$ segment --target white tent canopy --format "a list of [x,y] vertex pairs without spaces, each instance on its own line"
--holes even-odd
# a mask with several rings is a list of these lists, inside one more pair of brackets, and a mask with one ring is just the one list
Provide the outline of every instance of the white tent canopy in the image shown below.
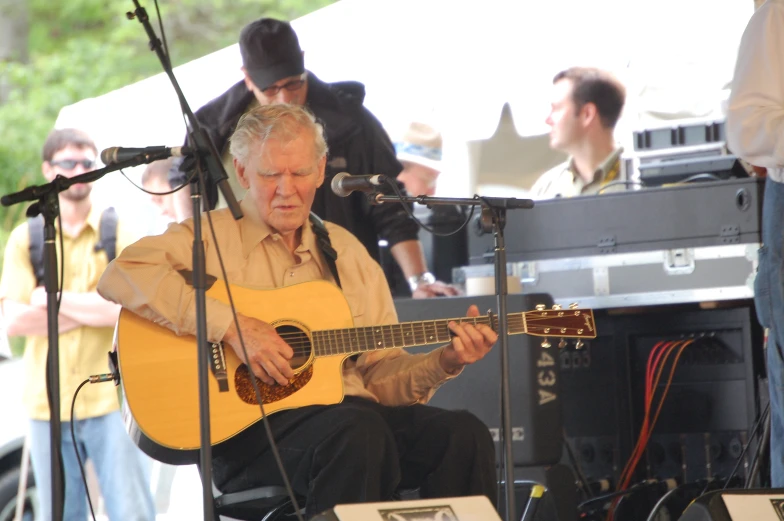
[[[518,156],[507,162],[482,160],[483,146],[466,142],[487,139],[496,134],[504,105],[509,104],[509,122],[520,136],[544,135],[552,76],[561,69],[577,64],[597,66],[614,71],[627,86],[629,101],[617,133],[620,141],[628,141],[631,129],[669,119],[692,117],[721,118],[739,39],[753,8],[752,0],[728,0],[719,6],[712,0],[595,0],[566,0],[545,2],[530,0],[343,0],[292,22],[305,52],[306,67],[325,81],[356,80],[366,84],[366,105],[395,137],[410,120],[419,119],[440,126],[445,138],[445,170],[455,181],[438,186],[442,195],[469,195],[482,180],[481,164],[492,165],[492,183],[510,176],[538,173],[549,161],[540,159],[534,169]],[[56,125],[84,128],[96,139],[99,147],[169,145],[180,144],[186,131],[177,101],[166,75],[160,74],[130,86],[63,108]],[[239,51],[235,45],[174,69],[191,108],[195,110],[241,78]],[[544,145],[544,139],[527,141],[507,133],[509,146]]]

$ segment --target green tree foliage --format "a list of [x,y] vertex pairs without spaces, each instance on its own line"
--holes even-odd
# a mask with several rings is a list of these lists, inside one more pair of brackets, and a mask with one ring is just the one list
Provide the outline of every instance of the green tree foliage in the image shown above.
[[[26,52],[7,53],[8,56],[28,56],[28,63],[0,62],[0,85],[5,87],[6,97],[0,108],[0,193],[8,193],[43,181],[40,172],[40,149],[61,108],[82,99],[97,96],[161,72],[161,66],[155,54],[149,50],[149,40],[140,22],[126,18],[126,12],[135,9],[132,0],[71,0],[64,2],[45,0],[0,0],[0,19],[22,8],[28,13],[29,35]],[[251,20],[264,16],[290,20],[329,4],[335,0],[160,0],[160,9],[171,59],[175,66],[235,43],[241,28]],[[9,209],[0,208],[0,261],[7,234],[24,216],[24,204]],[[152,0],[140,0],[155,28],[159,32],[155,6]]]
[[[40,171],[42,144],[62,107],[86,98],[98,96],[161,72],[160,61],[149,48],[149,41],[141,23],[126,18],[126,12],[134,9],[133,1],[107,0],[0,0],[0,20],[13,21],[9,24],[21,38],[0,40],[0,73],[0,194],[6,194],[43,181]],[[262,16],[291,20],[329,4],[335,0],[160,0],[160,10],[172,64],[178,65],[236,43],[240,29],[248,22]],[[26,204],[8,208],[0,207],[0,267],[7,238],[14,226],[24,219]],[[154,0],[140,0],[156,30],[160,34]],[[13,338],[12,348],[18,355],[21,351],[23,338]]]

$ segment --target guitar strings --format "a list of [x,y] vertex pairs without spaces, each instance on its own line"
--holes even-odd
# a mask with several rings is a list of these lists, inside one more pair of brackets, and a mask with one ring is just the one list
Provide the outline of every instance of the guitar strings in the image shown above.
[[[384,338],[391,336],[412,334],[415,336],[432,333],[423,328],[421,331],[416,330],[410,323],[403,323],[401,324],[393,324],[382,326],[373,326],[341,329],[323,330],[313,332],[326,338],[331,335],[335,339],[348,335],[350,339],[352,334],[355,336],[362,335],[366,336],[368,332],[372,335],[380,334]],[[302,331],[294,332],[282,332],[278,334],[284,339],[291,339],[307,337],[306,333]],[[528,320],[529,324],[533,322],[539,322],[549,317],[536,317]],[[444,322],[439,326],[443,329],[449,321],[432,321],[434,325],[438,328],[437,322]],[[554,329],[566,329],[565,333],[574,328],[564,328],[560,326],[550,326]],[[509,324],[515,327],[518,325],[518,321],[510,320]],[[406,327],[411,328],[410,331],[404,331]]]
[[[322,330],[313,333],[323,337],[332,335],[332,338],[339,340],[338,336],[343,337],[348,334],[349,338],[353,335],[357,336],[361,335],[366,336],[368,332],[372,335],[380,334],[384,338],[390,336],[412,334],[415,336],[431,333],[425,329],[424,322],[422,331],[418,331],[409,323],[403,323],[401,324],[393,324],[381,326],[372,326],[342,329]],[[298,339],[304,336],[307,337],[307,334],[301,331],[295,332],[282,332],[278,334],[285,340],[288,339]],[[523,324],[523,320],[517,321],[520,317],[510,317],[509,325],[516,327]],[[535,317],[527,319],[529,324],[551,319],[553,317]],[[438,322],[442,322],[439,327],[445,327],[449,320],[442,320],[440,321],[432,321],[436,328],[439,328]],[[551,326],[555,329],[564,329],[568,330],[564,334],[570,329],[577,329],[575,328],[565,328],[558,326]],[[407,327],[412,329],[408,332],[403,329]]]
[[[367,332],[373,337],[369,343],[373,348],[378,340],[377,335],[380,335],[380,340],[384,345],[390,339],[394,345],[399,338],[402,342],[401,347],[409,347],[406,343],[407,337],[412,334],[414,342],[409,346],[424,345],[429,343],[426,338],[419,338],[430,333],[424,329],[426,323],[432,323],[437,329],[432,332],[439,336],[439,326],[443,329],[450,320],[486,324],[490,322],[490,318],[486,316],[467,320],[463,317],[455,319],[445,319],[421,322],[423,331],[415,331],[412,323],[392,324],[384,326],[372,326],[356,328],[317,331],[312,334],[319,336],[315,340],[317,344],[329,344],[330,348],[333,340],[339,343],[339,348],[351,347],[353,339],[360,340],[360,334],[368,344]],[[313,343],[306,333],[302,331],[278,333],[281,337],[292,348],[295,357],[309,356],[313,348]],[[516,327],[524,324],[523,313],[509,315],[509,326]],[[532,316],[526,321],[530,324],[562,317],[542,316]],[[555,325],[555,329],[568,329],[563,334],[568,334],[568,330],[577,328],[562,328]],[[408,332],[403,331],[403,327],[413,328]],[[436,338],[435,344],[442,341]]]

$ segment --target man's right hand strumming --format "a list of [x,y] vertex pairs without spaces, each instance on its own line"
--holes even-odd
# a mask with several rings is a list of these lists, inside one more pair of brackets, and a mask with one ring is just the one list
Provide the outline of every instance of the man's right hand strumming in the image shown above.
[[294,374],[289,362],[293,355],[293,350],[278,334],[274,328],[269,324],[260,320],[242,315],[238,315],[237,320],[240,326],[248,357],[246,361],[238,333],[234,322],[231,323],[223,338],[224,342],[229,344],[240,359],[246,362],[253,373],[266,384],[271,385],[275,383],[282,385],[287,385]]

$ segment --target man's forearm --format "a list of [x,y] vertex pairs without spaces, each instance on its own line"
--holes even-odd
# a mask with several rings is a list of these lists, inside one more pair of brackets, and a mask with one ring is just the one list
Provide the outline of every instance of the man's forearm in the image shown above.
[[82,325],[93,327],[113,327],[117,321],[121,307],[101,297],[97,292],[81,293],[64,291],[60,308],[61,313],[74,320]]
[[428,271],[422,246],[419,240],[406,240],[398,243],[391,247],[390,251],[393,257],[400,267],[406,278],[419,275]]
[[[5,302],[4,307],[6,318],[7,332],[9,336],[27,336],[31,335],[48,336],[48,316],[46,308],[34,307],[27,305],[18,303],[12,306]],[[58,329],[61,334],[81,326],[78,322],[62,313],[58,314]]]

